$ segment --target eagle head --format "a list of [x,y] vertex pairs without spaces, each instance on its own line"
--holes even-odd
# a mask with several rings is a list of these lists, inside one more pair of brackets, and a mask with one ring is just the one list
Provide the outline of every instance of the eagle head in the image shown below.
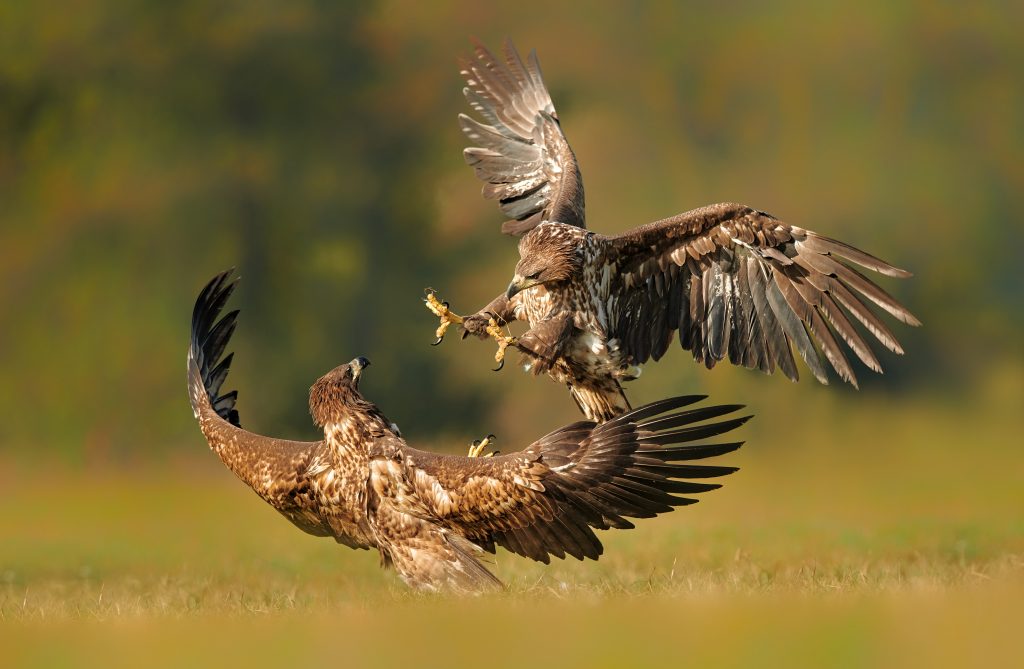
[[515,275],[508,288],[506,295],[510,299],[516,294],[535,285],[549,285],[569,281],[582,271],[582,255],[578,237],[573,228],[559,224],[544,223],[535,228],[522,238],[519,245],[520,259],[515,268]]
[[310,389],[309,402],[310,413],[316,425],[322,427],[329,422],[338,420],[345,411],[365,403],[358,389],[359,381],[362,371],[371,364],[367,358],[360,356],[345,364],[338,366],[318,379]]

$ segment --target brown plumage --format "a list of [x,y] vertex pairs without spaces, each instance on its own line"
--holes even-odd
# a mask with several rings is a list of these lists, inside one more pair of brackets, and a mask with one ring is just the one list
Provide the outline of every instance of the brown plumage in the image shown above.
[[298,442],[270,438],[242,430],[235,406],[237,392],[221,393],[233,354],[223,355],[236,323],[237,310],[217,319],[235,286],[228,271],[215,277],[201,292],[194,308],[188,362],[188,382],[192,408],[210,447],[232,471],[266,501],[306,533],[330,537],[352,548],[377,548],[384,566],[392,566],[411,587],[471,592],[500,587],[500,582],[480,562],[481,553],[502,548],[547,564],[552,556],[597,559],[604,549],[593,530],[634,527],[629,519],[651,517],[697,501],[692,495],[720,487],[701,480],[730,474],[736,468],[687,463],[736,450],[742,443],[702,443],[742,425],[749,417],[715,420],[736,411],[740,406],[693,407],[703,396],[678,397],[653,403],[601,425],[584,420],[552,432],[519,452],[484,458],[441,455],[409,448],[393,423],[359,393],[358,382],[369,361],[360,357],[322,376],[310,390],[310,412],[325,436],[320,442]]
[[839,339],[870,369],[881,373],[880,363],[851,317],[891,352],[904,352],[888,327],[865,303],[871,302],[906,324],[921,323],[904,307],[854,267],[904,279],[911,274],[845,244],[789,224],[744,205],[727,203],[706,206],[611,237],[585,231],[582,181],[576,159],[565,138],[533,52],[525,64],[509,41],[503,61],[479,44],[463,68],[466,98],[487,123],[459,115],[462,128],[477,147],[466,148],[464,157],[484,183],[483,197],[497,199],[507,217],[503,231],[523,235],[519,245],[520,259],[509,289],[463,323],[467,332],[483,336],[490,317],[503,324],[519,319],[529,322],[530,329],[520,340],[527,368],[567,384],[586,417],[603,421],[630,409],[619,382],[636,378],[642,364],[665,354],[677,331],[680,345],[709,368],[721,360],[771,373],[777,368],[794,381],[799,376],[792,352],[794,347],[820,382],[828,383],[827,365],[855,387],[857,380]]

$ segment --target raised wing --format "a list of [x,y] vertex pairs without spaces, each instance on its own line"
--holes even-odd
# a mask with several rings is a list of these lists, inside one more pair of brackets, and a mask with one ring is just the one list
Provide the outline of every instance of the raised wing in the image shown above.
[[736,468],[678,463],[724,454],[738,449],[743,442],[710,444],[700,442],[732,430],[748,420],[749,416],[714,422],[707,422],[735,411],[741,406],[713,406],[676,411],[705,398],[699,395],[658,401],[599,425],[592,422],[579,422],[547,435],[521,452],[489,458],[454,457],[408,450],[405,462],[416,493],[426,513],[492,553],[496,545],[546,564],[552,556],[596,559],[604,550],[593,529],[633,528],[628,518],[648,518],[697,501],[687,495],[719,488],[720,484],[679,480],[714,478],[732,473]]
[[662,357],[678,329],[680,344],[709,368],[727,356],[731,363],[772,373],[777,366],[792,381],[799,378],[790,347],[795,347],[820,382],[829,383],[818,348],[840,377],[857,387],[857,379],[835,335],[839,336],[870,369],[881,373],[881,365],[867,342],[850,322],[848,315],[859,321],[885,347],[901,355],[903,350],[891,331],[865,303],[865,298],[904,323],[916,326],[921,323],[891,296],[853,267],[858,266],[892,277],[905,278],[911,274],[843,243],[782,222],[768,214],[737,204],[715,204],[647,225],[606,240],[606,270],[610,278],[610,297],[608,302],[609,338],[616,338],[637,364]]
[[510,40],[505,41],[503,62],[481,44],[475,46],[474,57],[463,62],[462,73],[467,83],[464,93],[471,106],[484,118],[483,124],[463,114],[459,115],[460,126],[470,140],[480,145],[464,149],[464,158],[484,183],[482,193],[485,198],[498,200],[501,209],[510,220],[503,223],[502,232],[519,236],[544,221],[554,221],[584,227],[584,196],[582,180],[574,155],[561,130],[556,112],[543,81],[535,51],[525,64]]
[[[221,388],[227,376],[234,354],[223,355],[235,327],[238,310],[232,311],[217,319],[238,282],[230,280],[233,269],[218,275],[207,284],[196,301],[192,318],[191,339],[187,360],[189,394],[194,414],[210,447],[227,466],[262,498],[302,530],[317,536],[332,536],[336,535],[314,510],[313,494],[307,474],[313,461],[322,450],[323,442],[298,442],[267,437],[242,430],[235,404],[238,391],[222,393]],[[344,536],[339,541],[352,545]]]

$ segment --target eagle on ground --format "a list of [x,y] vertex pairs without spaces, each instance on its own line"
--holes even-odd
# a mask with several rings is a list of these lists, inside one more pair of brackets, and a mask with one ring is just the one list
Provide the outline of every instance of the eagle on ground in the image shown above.
[[[891,277],[908,278],[910,274],[849,245],[784,222],[767,213],[740,204],[724,203],[705,206],[610,237],[585,230],[583,185],[576,159],[563,133],[534,51],[525,63],[511,43],[506,40],[503,61],[480,44],[463,66],[466,98],[484,122],[459,114],[460,127],[475,145],[464,150],[465,159],[484,183],[483,197],[497,200],[507,218],[502,232],[521,236],[515,276],[505,292],[474,314],[462,320],[429,293],[428,304],[442,319],[438,342],[450,322],[462,323],[465,334],[499,339],[499,360],[510,343],[523,352],[526,369],[566,384],[587,419],[605,421],[631,409],[620,383],[637,378],[642,364],[663,357],[678,331],[679,344],[709,368],[727,357],[730,363],[771,373],[777,368],[794,382],[799,377],[792,350],[796,349],[820,383],[828,383],[827,365],[856,388],[857,380],[839,339],[870,369],[881,373],[881,365],[851,317],[886,348],[899,354],[904,351],[889,328],[865,302],[871,302],[905,324],[921,324],[908,310],[858,270],[856,266]],[[502,337],[500,328],[517,319],[529,322],[529,330],[517,339]]]
[[677,397],[653,403],[602,424],[584,420],[556,430],[519,452],[481,457],[442,455],[409,448],[395,424],[359,393],[359,380],[370,362],[361,356],[321,377],[310,389],[309,406],[314,423],[325,431],[322,441],[304,442],[265,437],[242,429],[236,407],[237,391],[222,390],[234,354],[224,354],[236,324],[237,310],[218,318],[237,283],[227,271],[215,277],[200,293],[193,311],[187,366],[191,405],[208,444],[229,469],[297,527],[310,534],[332,538],[348,547],[378,550],[384,567],[393,567],[408,585],[421,589],[472,592],[501,587],[500,581],[480,562],[484,552],[494,553],[497,546],[547,564],[552,556],[598,559],[604,548],[593,530],[633,528],[630,518],[648,518],[697,501],[692,495],[721,487],[703,480],[733,473],[735,468],[689,462],[735,451],[743,442],[711,443],[706,442],[743,424],[750,416],[719,419],[740,409],[739,405],[695,407],[704,396]]

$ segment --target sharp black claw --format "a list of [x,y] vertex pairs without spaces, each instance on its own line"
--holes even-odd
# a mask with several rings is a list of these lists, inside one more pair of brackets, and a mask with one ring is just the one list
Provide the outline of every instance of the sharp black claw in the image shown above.
[[487,437],[487,439],[491,442],[493,442],[496,438],[494,434],[489,434]]
[[435,342],[432,343],[431,346],[435,346],[439,345],[443,341],[443,337],[438,337]]
[[499,364],[498,367],[495,368],[491,371],[497,372],[502,370],[504,366],[505,362],[503,359]]
[[469,335],[469,331],[464,329],[463,330],[461,334],[461,339],[463,339],[463,340]]
[[446,309],[448,309],[450,306],[448,301],[444,301],[440,304]]

